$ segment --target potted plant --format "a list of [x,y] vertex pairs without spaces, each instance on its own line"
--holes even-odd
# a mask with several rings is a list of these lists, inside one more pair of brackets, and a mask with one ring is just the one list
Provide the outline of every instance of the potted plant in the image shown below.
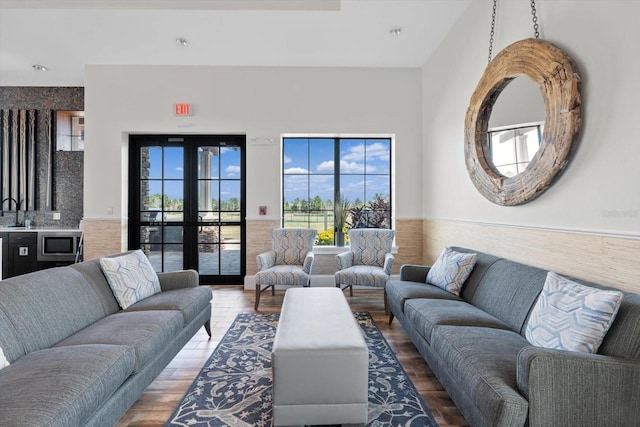
[[335,219],[334,223],[335,227],[335,246],[344,246],[344,235],[345,229],[348,224],[348,220],[351,213],[351,202],[346,198],[340,198],[336,206],[335,211]]

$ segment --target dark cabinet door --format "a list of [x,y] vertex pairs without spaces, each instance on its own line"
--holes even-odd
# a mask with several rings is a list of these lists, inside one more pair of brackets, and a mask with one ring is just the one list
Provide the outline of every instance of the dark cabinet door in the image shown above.
[[9,251],[9,233],[5,232],[0,232],[0,239],[2,239],[2,278],[6,278],[10,277],[9,274],[9,260],[10,256]]
[[8,277],[11,277],[35,271],[38,269],[37,260],[37,233],[25,232],[20,232],[16,233],[9,233],[9,244]]

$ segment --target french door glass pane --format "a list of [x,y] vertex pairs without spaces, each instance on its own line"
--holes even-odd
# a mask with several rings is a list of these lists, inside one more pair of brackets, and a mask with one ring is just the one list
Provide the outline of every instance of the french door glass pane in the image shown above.
[[156,146],[149,147],[141,147],[141,164],[140,166],[141,178],[158,179],[162,179],[162,147]]
[[220,147],[220,178],[236,179],[240,179],[241,168],[240,167],[240,150],[235,147]]
[[180,147],[164,147],[164,168],[163,175],[164,179],[184,179],[184,148]]
[[198,256],[199,274],[204,275],[220,275],[219,249],[219,245],[198,244]]

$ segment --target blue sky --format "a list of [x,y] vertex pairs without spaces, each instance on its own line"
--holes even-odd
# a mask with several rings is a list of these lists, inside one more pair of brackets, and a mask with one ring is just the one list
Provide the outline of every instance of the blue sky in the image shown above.
[[[297,198],[305,200],[309,194],[312,199],[318,194],[323,201],[329,199],[333,200],[335,163],[334,158],[334,140],[330,138],[315,138],[311,139],[285,138],[283,149],[284,177],[284,199],[290,202]],[[390,154],[390,139],[342,139],[340,149],[341,194],[350,200],[370,200],[376,193],[389,194]]]
[[[241,176],[240,159],[240,151],[230,148],[222,147],[216,155],[211,156],[211,173],[206,176],[202,174],[200,178],[239,180]],[[184,149],[180,147],[164,147],[164,178],[182,180],[184,176]],[[162,147],[149,147],[150,156],[149,179],[162,179]],[[239,181],[223,181],[221,185],[221,194],[223,201],[233,197],[240,198],[240,188]],[[172,199],[183,199],[183,181],[165,181],[165,193]],[[161,193],[160,181],[151,181],[150,186],[150,194]],[[199,157],[204,152],[200,150]],[[216,193],[211,196],[216,197]]]

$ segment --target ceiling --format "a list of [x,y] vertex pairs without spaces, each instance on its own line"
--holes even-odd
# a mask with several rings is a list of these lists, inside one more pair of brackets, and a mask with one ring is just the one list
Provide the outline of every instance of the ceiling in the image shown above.
[[[254,66],[374,67],[422,67],[472,0],[14,0],[0,0],[0,86],[83,86],[85,64],[177,65]],[[45,65],[48,71],[35,71],[33,64]],[[393,27],[402,27],[400,35],[389,34]],[[186,47],[176,43],[177,37],[187,40]]]

